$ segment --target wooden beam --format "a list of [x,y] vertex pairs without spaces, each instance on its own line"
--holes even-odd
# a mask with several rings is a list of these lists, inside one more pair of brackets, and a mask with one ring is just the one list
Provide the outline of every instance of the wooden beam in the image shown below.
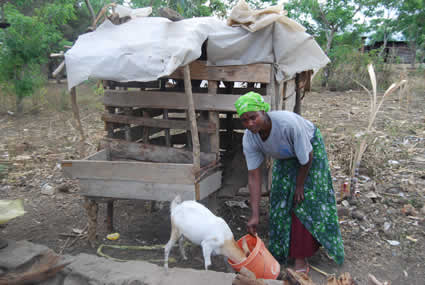
[[194,184],[184,185],[186,184],[166,183],[161,182],[155,183],[150,183],[138,181],[125,181],[102,179],[80,179],[79,183],[80,187],[80,194],[84,196],[120,199],[134,199],[160,201],[172,201],[177,195],[181,196],[183,200],[195,200],[195,188]]
[[198,133],[198,129],[196,117],[194,101],[192,96],[190,71],[189,64],[184,67],[184,81],[185,91],[187,99],[188,112],[188,118],[190,122],[191,126],[191,130],[193,150],[193,170],[195,173],[200,171],[200,146]]
[[159,81],[140,82],[136,81],[122,82],[107,80],[106,82],[107,86],[111,89],[114,89],[118,87],[131,88],[144,88],[142,89],[149,88],[159,88],[160,86]]
[[[150,162],[173,163],[193,163],[193,159],[192,152],[186,150],[161,146],[155,145],[132,142],[128,142],[121,140],[117,140],[104,138],[100,142],[101,147],[107,148],[107,146],[110,148],[113,159],[131,159]],[[207,165],[216,160],[215,153],[208,153],[200,152],[201,166]]]
[[139,181],[149,183],[164,183],[187,184],[194,183],[193,164],[163,163],[139,162],[115,161],[94,161],[76,160],[68,161],[66,160],[62,162],[62,168],[65,174],[70,178],[85,179],[99,179],[122,180],[128,180]]
[[[272,64],[253,64],[245,65],[223,66],[207,66],[205,61],[198,60],[190,63],[190,69],[191,71],[190,76],[192,80],[203,80],[226,81],[251,82],[270,83],[270,76],[272,69]],[[182,67],[177,69],[174,73],[165,77],[175,79],[184,79],[184,68]]]
[[[186,98],[184,94],[177,92],[132,91],[109,90],[105,90],[103,98],[103,104],[107,106],[122,107],[138,107],[145,108],[168,109],[172,109],[183,110],[187,109]],[[194,106],[197,111],[210,111],[237,112],[234,103],[240,96],[236,95],[212,95],[195,93],[193,95]],[[266,103],[271,103],[271,96],[263,96]]]

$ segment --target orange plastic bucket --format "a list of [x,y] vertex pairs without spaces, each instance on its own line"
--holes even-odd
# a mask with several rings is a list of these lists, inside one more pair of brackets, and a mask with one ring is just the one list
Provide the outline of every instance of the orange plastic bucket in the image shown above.
[[242,267],[247,268],[255,274],[257,278],[270,279],[276,279],[280,272],[280,265],[266,248],[262,240],[258,236],[254,237],[254,236],[248,234],[243,237],[236,242],[241,249],[243,240],[245,238],[250,252],[249,256],[243,261],[241,263],[235,264],[229,259],[228,260],[229,263],[238,273]]

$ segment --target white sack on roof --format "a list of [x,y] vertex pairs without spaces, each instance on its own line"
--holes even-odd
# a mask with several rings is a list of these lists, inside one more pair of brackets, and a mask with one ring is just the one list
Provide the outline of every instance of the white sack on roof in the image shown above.
[[301,32],[305,32],[306,29],[301,25],[286,16],[288,11],[283,10],[283,5],[277,5],[268,7],[264,9],[257,10],[253,10],[249,8],[248,4],[244,0],[240,0],[235,6],[232,10],[227,22],[229,26],[235,26],[239,25],[248,30],[252,32],[257,31],[277,21],[287,26],[295,31]]
[[68,87],[71,88],[90,78],[124,82],[131,81],[151,81],[169,75],[179,67],[187,64],[199,58],[203,42],[208,39],[207,53],[208,57],[207,65],[242,65],[254,63],[274,63],[276,71],[276,79],[280,81],[289,79],[297,73],[302,71],[322,68],[330,61],[311,36],[303,32],[293,30],[290,26],[277,22],[255,32],[250,32],[240,27],[230,27],[218,19],[211,17],[192,18],[176,22],[172,22],[167,19],[158,17],[144,17],[133,19],[121,25],[115,25],[108,21],[104,22],[96,31],[81,35],[72,48],[65,53],[65,58],[68,80]]

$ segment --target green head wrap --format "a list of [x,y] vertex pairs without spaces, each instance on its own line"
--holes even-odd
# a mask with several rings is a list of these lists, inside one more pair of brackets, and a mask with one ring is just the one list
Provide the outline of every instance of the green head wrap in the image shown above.
[[259,94],[251,91],[240,97],[238,99],[235,103],[236,110],[239,116],[240,116],[244,113],[252,111],[263,111],[268,112],[270,109],[270,105],[264,101],[263,97]]

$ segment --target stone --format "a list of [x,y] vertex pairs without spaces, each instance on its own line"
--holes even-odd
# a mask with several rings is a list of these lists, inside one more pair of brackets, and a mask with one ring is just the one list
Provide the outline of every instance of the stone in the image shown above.
[[[235,274],[229,273],[181,268],[176,267],[172,268],[166,273],[163,267],[144,261],[137,261],[119,262],[94,255],[82,253],[75,256],[64,255],[61,263],[72,262],[54,277],[48,280],[41,282],[40,285],[95,285],[99,284],[118,285],[148,285],[171,284],[176,285],[199,284],[207,285],[224,284],[232,284]],[[0,268],[10,269],[19,267],[31,260],[48,249],[47,247],[31,243],[27,241],[18,241],[20,242],[9,241],[10,245],[9,247],[0,251]],[[282,281],[274,280],[265,280],[266,285],[280,285]]]
[[[0,251],[0,256],[2,256],[0,259],[0,268],[14,269],[25,263],[29,262],[29,261],[48,249],[46,246],[34,244],[24,240],[22,241],[16,241],[8,240],[8,246]],[[3,256],[7,257],[8,258],[3,258]]]
[[356,210],[352,212],[352,217],[356,219],[361,221],[364,220],[366,215],[361,211],[360,210]]
[[385,219],[384,217],[376,216],[371,219],[375,222],[373,223],[375,223],[380,225],[385,223]]
[[51,195],[50,196],[55,194],[55,188],[54,188],[48,184],[47,183],[43,185],[41,190],[41,194],[47,195]]
[[337,210],[338,217],[349,217],[350,215],[351,214],[349,209],[345,207],[338,207]]

